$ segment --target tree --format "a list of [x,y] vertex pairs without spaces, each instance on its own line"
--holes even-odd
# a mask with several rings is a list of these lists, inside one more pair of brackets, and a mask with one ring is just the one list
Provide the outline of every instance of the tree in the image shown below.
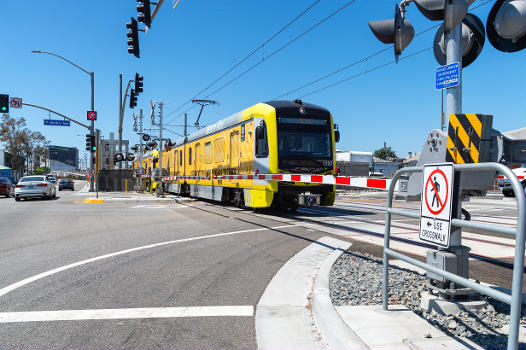
[[40,167],[36,169],[35,168],[34,175],[42,175],[50,173],[50,169],[51,168],[43,166],[45,167]]
[[386,147],[384,144],[384,147],[379,149],[374,152],[374,157],[385,160],[389,158],[397,158],[396,154],[395,153],[391,148],[392,147]]
[[6,151],[11,154],[10,164],[11,170],[12,168],[13,177],[18,178],[23,175],[25,168],[24,159],[32,158],[33,150],[37,147],[46,145],[48,142],[44,136],[39,132],[35,132],[25,127],[27,123],[23,117],[17,119],[7,114],[3,114],[0,126],[0,142],[4,144]]

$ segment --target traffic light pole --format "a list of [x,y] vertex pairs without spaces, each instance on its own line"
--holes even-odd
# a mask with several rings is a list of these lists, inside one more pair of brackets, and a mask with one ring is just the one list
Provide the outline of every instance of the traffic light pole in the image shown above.
[[140,143],[139,154],[139,162],[140,162],[139,166],[140,172],[139,177],[140,181],[139,179],[141,193],[143,188],[142,183],[142,163],[143,143],[143,111],[144,110],[140,109],[139,122]]
[[[91,111],[95,111],[94,102],[94,72],[90,72],[91,88]],[[91,159],[90,169],[93,173],[94,169],[94,155],[93,148],[90,153],[90,161]],[[95,135],[94,124],[94,120],[91,120],[90,129],[90,136],[94,136]],[[94,191],[94,182],[90,180],[90,187],[89,191],[92,192]],[[98,191],[97,194],[98,196]]]

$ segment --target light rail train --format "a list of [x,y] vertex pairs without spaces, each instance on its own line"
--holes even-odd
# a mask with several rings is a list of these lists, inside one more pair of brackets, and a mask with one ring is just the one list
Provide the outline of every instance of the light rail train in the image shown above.
[[[186,177],[163,182],[164,190],[182,195],[208,199],[253,208],[265,208],[269,207],[294,210],[299,206],[310,206],[317,204],[324,206],[332,206],[335,199],[335,186],[326,184],[287,183],[278,181],[253,179],[233,180],[218,179],[213,176],[252,174],[318,174],[329,175],[335,173],[335,142],[339,142],[339,133],[329,111],[324,108],[297,100],[292,101],[274,101],[259,103],[242,111],[196,131],[184,138],[176,141],[174,146],[162,153],[162,177]],[[155,169],[159,164],[158,156],[151,153],[142,158],[142,165],[137,157],[133,165],[133,169],[142,169],[142,174],[147,174],[148,178],[145,182],[153,188],[158,185],[160,178]],[[199,177],[191,180],[187,177]]]

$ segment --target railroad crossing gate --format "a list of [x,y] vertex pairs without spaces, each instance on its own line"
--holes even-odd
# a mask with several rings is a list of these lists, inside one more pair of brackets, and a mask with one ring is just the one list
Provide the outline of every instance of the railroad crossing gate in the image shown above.
[[429,164],[423,167],[423,181],[421,207],[421,213],[419,237],[420,239],[437,245],[443,247],[449,247],[451,227],[451,215],[453,188],[454,172],[453,163],[442,163],[440,164]]
[[493,116],[481,114],[450,114],[449,121],[447,143],[446,161],[458,164],[464,164],[484,162],[490,161],[492,121]]

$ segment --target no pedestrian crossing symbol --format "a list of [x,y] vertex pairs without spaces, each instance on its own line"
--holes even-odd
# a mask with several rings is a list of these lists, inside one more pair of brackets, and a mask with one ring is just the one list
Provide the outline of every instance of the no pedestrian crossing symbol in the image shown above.
[[429,164],[423,167],[423,181],[421,207],[421,213],[419,239],[436,244],[443,247],[449,247],[451,224],[451,212],[453,188],[454,168],[452,163],[443,163],[439,164]]

